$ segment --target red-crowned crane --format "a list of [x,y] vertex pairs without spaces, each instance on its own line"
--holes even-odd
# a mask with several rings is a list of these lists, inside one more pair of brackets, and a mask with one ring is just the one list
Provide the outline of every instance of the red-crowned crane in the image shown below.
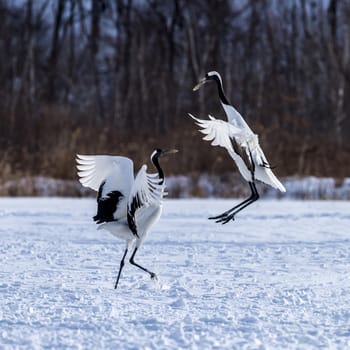
[[193,89],[195,91],[208,82],[215,82],[217,86],[220,101],[227,116],[228,122],[213,117],[209,115],[209,120],[205,120],[199,119],[189,114],[201,128],[200,132],[206,135],[203,139],[211,142],[212,146],[220,146],[226,149],[236,164],[242,176],[249,184],[251,192],[251,196],[240,203],[222,214],[208,218],[220,223],[225,224],[231,220],[234,220],[235,215],[250,204],[259,199],[259,195],[255,183],[256,179],[284,192],[285,188],[273,173],[269,164],[259,144],[258,137],[250,128],[238,111],[229,103],[223,89],[222,80],[220,74],[214,70],[206,74]]
[[151,155],[151,160],[158,173],[151,174],[147,173],[147,166],[143,165],[135,177],[133,171],[133,163],[131,159],[119,156],[97,155],[76,155],[79,180],[83,186],[88,187],[98,192],[97,201],[97,213],[93,218],[96,223],[101,225],[97,229],[105,229],[116,237],[126,241],[126,247],[120,265],[115,287],[117,288],[126,255],[131,245],[135,242],[134,249],[130,258],[130,263],[148,273],[153,280],[157,275],[135,262],[135,254],[142,244],[151,227],[159,220],[162,210],[162,199],[165,193],[164,173],[159,163],[159,158],[165,155],[177,152],[177,150],[167,150],[156,149]]

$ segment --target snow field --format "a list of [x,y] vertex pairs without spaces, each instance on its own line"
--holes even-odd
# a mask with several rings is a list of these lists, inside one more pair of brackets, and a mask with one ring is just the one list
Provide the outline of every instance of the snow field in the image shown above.
[[97,230],[91,218],[95,211],[95,201],[91,199],[29,198],[0,198],[0,349],[40,349],[44,348],[83,349],[341,349],[350,348],[350,203],[343,201],[259,201],[238,215],[235,222],[219,225],[207,220],[208,216],[221,213],[235,204],[239,200],[166,200],[161,221],[154,227],[135,260],[157,274],[160,280],[154,283],[147,274],[126,263],[117,291],[113,287],[125,245],[106,232]]

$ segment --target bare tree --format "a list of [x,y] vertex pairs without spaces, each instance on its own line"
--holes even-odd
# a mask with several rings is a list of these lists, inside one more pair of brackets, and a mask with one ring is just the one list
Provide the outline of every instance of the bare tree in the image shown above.
[[[222,74],[227,95],[261,137],[261,141],[272,162],[278,164],[282,174],[308,174],[345,176],[350,148],[350,6],[348,0],[332,0],[328,2],[311,0],[274,1],[270,0],[252,1],[148,0],[144,1],[124,0],[58,0],[54,2],[47,0],[0,0],[0,131],[0,152],[6,152],[6,160],[17,173],[40,173],[57,176],[74,176],[69,163],[76,148],[97,152],[123,152],[138,159],[136,153],[164,143],[187,149],[178,164],[177,172],[205,170],[206,164],[213,164],[212,171],[228,170],[219,152],[210,153],[195,135],[195,129],[186,117],[187,112],[223,116],[214,86],[192,93],[192,86],[209,70],[217,70]],[[51,160],[55,152],[57,163]]]

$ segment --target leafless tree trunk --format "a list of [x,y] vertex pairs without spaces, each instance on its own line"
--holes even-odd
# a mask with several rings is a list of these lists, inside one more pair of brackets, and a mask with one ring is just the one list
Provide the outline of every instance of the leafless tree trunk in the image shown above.
[[[276,163],[282,174],[291,174],[312,172],[341,176],[347,173],[350,144],[350,5],[347,0],[240,1],[132,0],[72,0],[42,1],[24,0],[14,1],[0,0],[0,152],[7,151],[7,158],[15,164],[31,171],[44,173],[48,169],[58,176],[67,171],[71,177],[73,172],[68,165],[72,154],[79,148],[93,152],[120,152],[132,156],[156,146],[172,145],[186,150],[177,171],[200,171],[211,160],[213,171],[232,170],[232,165],[223,161],[219,149],[208,150],[207,144],[202,143],[186,113],[192,112],[203,118],[209,113],[220,117],[224,115],[213,84],[192,93],[193,85],[208,71],[217,69],[222,75],[227,96],[258,134],[271,163]],[[57,156],[57,166],[49,157],[54,151]],[[328,159],[330,166],[324,165],[324,159]]]
[[54,26],[52,34],[51,45],[49,57],[48,62],[48,77],[47,100],[50,102],[54,102],[56,95],[56,87],[57,71],[58,57],[60,50],[60,44],[59,37],[61,29],[62,24],[62,20],[65,8],[66,0],[58,0],[57,5],[55,16]]

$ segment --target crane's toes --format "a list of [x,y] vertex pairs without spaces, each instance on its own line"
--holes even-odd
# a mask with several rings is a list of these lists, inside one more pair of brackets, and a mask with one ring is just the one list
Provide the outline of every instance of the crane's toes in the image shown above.
[[221,224],[223,225],[228,223],[228,222],[232,219],[228,218],[227,219],[222,221]]
[[156,280],[157,282],[158,278],[157,275],[155,273],[151,272],[150,275],[152,280]]
[[225,223],[231,219],[231,214],[230,216],[227,215],[223,216],[214,222],[219,223]]
[[226,212],[222,214],[214,217],[210,217],[207,219],[214,220],[215,220],[216,223],[220,223],[225,224],[231,220],[235,221],[234,220],[234,214],[230,214],[229,216],[229,212]]
[[220,220],[216,221],[218,223],[225,224],[232,220],[232,221],[236,220],[234,219],[234,215],[229,215],[231,216],[226,216],[226,217]]
[[224,218],[226,217],[222,218],[218,220],[215,221],[215,223],[220,223],[224,221],[225,221],[226,218]]
[[217,216],[207,218],[209,219],[212,220],[224,219],[223,218],[227,217],[227,215],[228,214],[224,213]]
[[214,221],[217,223],[219,223],[223,221],[227,218],[227,216],[223,216]]
[[223,223],[222,221],[222,224],[226,224],[230,221],[232,221],[230,220],[234,221],[234,217],[226,219]]

